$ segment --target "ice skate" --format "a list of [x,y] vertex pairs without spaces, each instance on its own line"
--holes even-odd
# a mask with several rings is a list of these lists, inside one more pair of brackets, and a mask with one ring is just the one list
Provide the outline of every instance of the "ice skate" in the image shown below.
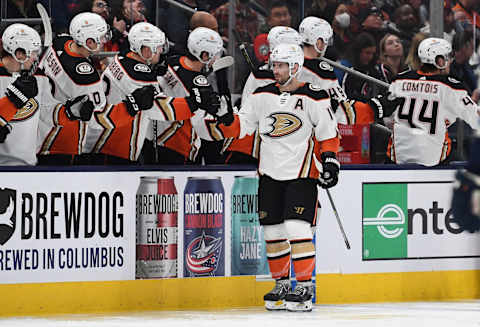
[[291,287],[289,279],[283,279],[281,280],[276,280],[275,287],[271,291],[264,295],[265,306],[267,310],[286,310],[286,305],[284,300],[287,294],[291,291]]
[[289,292],[285,297],[286,309],[289,311],[312,311],[313,288],[313,284],[310,282],[298,282],[294,290]]

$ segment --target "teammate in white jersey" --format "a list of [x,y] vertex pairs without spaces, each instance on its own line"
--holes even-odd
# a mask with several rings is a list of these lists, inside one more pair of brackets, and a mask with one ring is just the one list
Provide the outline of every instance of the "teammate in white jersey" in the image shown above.
[[[378,108],[395,107],[393,132],[386,152],[391,161],[400,164],[411,163],[432,166],[443,163],[451,151],[451,141],[448,135],[447,129],[457,118],[461,118],[475,130],[478,130],[480,110],[468,94],[463,83],[448,75],[452,48],[449,42],[443,39],[435,38],[427,38],[420,43],[418,50],[418,55],[422,65],[419,71],[410,71],[399,74],[390,86],[388,97],[379,97],[376,102]],[[373,107],[376,103],[370,102]]]
[[[300,82],[297,77],[302,69],[304,58],[303,50],[297,45],[280,44],[272,52],[270,57],[276,82],[259,88],[242,103],[242,107],[233,118],[219,117],[226,125],[219,125],[225,136],[240,137],[253,134],[258,128],[261,139],[259,166],[260,179],[259,186],[259,210],[260,224],[264,226],[264,234],[267,245],[267,255],[271,274],[276,281],[276,287],[264,296],[266,308],[270,310],[285,309],[293,311],[310,311],[312,307],[313,286],[311,282],[312,274],[315,264],[315,250],[311,226],[315,225],[317,201],[317,183],[327,189],[337,184],[340,165],[336,158],[339,145],[336,120],[333,114],[328,93],[312,84]],[[289,272],[291,254],[296,278],[298,282],[294,291],[290,290]],[[316,166],[317,161],[321,161],[320,174]]]
[[103,84],[91,60],[90,55],[101,50],[109,38],[110,33],[108,25],[102,17],[94,13],[80,13],[73,18],[70,24],[70,35],[62,35],[55,39],[52,46],[48,48],[41,61],[40,66],[54,83],[54,97],[62,102],[83,95],[88,95],[89,101],[85,101],[82,110],[81,121],[77,121],[77,126],[62,129],[54,136],[45,141],[41,150],[41,155],[39,159],[41,164],[71,164],[74,156],[82,153],[84,144],[88,137],[86,130],[87,123],[90,119],[93,111],[101,110],[105,107],[106,101]]
[[2,110],[0,114],[0,165],[35,165],[37,161],[36,155],[37,151],[37,142],[44,138],[53,125],[52,117],[62,120],[68,120],[67,116],[79,116],[80,102],[67,102],[66,106],[53,98],[50,80],[41,72],[33,73],[38,63],[41,47],[40,37],[36,31],[30,27],[23,24],[12,24],[4,32],[2,36],[3,54],[0,63],[0,94],[7,94],[0,99],[0,106]]

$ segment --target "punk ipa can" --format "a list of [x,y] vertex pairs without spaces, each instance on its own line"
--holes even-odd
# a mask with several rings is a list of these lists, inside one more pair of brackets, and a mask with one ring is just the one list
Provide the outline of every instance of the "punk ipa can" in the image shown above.
[[166,278],[177,277],[178,214],[178,196],[173,177],[141,177],[139,187],[136,196],[136,278]]
[[224,276],[225,272],[225,260],[224,256],[225,250],[225,198],[223,185],[220,177],[189,177],[185,188],[184,197],[184,277],[211,276]]

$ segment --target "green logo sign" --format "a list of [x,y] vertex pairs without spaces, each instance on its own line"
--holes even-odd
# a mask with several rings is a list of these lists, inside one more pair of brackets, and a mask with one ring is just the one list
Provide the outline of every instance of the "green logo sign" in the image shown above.
[[408,209],[407,202],[407,183],[363,183],[363,204],[362,215],[363,219],[362,223],[363,227],[363,260],[385,259],[406,258],[407,256]]

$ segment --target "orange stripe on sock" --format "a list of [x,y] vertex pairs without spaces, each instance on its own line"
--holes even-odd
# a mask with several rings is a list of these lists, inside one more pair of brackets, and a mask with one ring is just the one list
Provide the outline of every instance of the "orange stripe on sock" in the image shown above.
[[277,258],[268,258],[268,262],[271,274],[273,279],[278,279],[283,277],[287,277],[289,275],[290,265],[290,254]]
[[311,279],[312,278],[312,274],[315,266],[315,257],[311,257],[307,258],[297,259],[293,260],[293,264],[296,278],[297,281],[306,281]]

